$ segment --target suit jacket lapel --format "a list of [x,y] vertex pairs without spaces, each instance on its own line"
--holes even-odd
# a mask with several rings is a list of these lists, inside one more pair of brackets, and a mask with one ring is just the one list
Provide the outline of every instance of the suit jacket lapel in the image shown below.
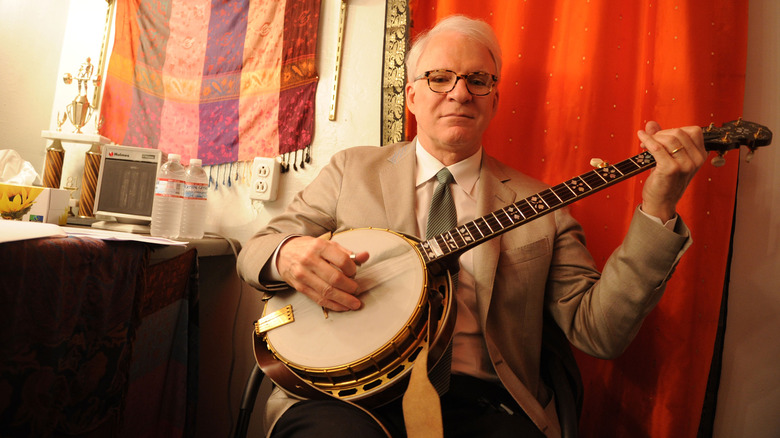
[[[483,152],[483,156],[478,191],[477,217],[481,217],[502,208],[515,201],[517,194],[503,183],[510,179],[495,163],[494,159]],[[500,238],[494,238],[474,248],[474,273],[476,288],[476,295],[482,329],[486,327],[487,316],[492,296],[493,287],[500,249]]]
[[415,156],[414,141],[394,146],[386,146],[391,153],[385,165],[379,171],[379,175],[387,220],[390,230],[414,236],[419,236],[419,232],[415,212]]

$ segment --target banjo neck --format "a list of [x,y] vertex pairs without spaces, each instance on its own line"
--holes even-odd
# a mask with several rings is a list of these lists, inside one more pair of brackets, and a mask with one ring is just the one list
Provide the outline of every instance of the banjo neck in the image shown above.
[[508,205],[507,206],[416,244],[425,264],[429,266],[440,265],[456,258],[464,252],[493,238],[563,207],[651,168],[657,163],[649,152],[644,152],[614,165],[604,164],[590,171]]
[[[530,196],[438,235],[420,242],[415,245],[425,264],[430,267],[447,267],[464,252],[490,239],[536,219],[656,166],[655,158],[646,151],[613,165],[602,163],[594,169]],[[771,143],[772,133],[766,127],[739,119],[725,124],[721,127],[710,126],[703,128],[704,146],[707,151],[717,151],[721,158],[729,150],[747,146],[753,152],[758,146],[765,146]]]

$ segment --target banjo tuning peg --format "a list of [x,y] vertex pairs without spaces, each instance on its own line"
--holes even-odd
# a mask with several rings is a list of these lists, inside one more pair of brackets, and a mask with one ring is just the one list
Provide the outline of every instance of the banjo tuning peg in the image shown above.
[[719,153],[711,160],[711,164],[715,167],[720,167],[724,166],[726,162],[725,157],[723,153]]

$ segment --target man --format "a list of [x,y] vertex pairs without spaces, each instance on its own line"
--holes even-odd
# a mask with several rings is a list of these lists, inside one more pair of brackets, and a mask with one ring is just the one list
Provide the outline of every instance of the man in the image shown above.
[[[622,245],[612,254],[601,275],[584,245],[581,228],[564,208],[484,243],[461,256],[455,295],[458,307],[452,350],[452,383],[441,399],[444,436],[560,436],[553,394],[540,376],[543,317],[549,314],[574,346],[601,359],[618,356],[633,339],[646,315],[660,299],[671,272],[690,241],[689,232],[674,210],[688,183],[706,158],[700,127],[690,127],[663,131],[653,122],[637,134],[644,147],[656,158],[657,165],[644,184],[643,199]],[[382,147],[351,148],[337,153],[310,186],[297,195],[286,212],[273,220],[245,244],[237,263],[244,280],[263,291],[279,279],[330,311],[349,312],[361,309],[361,291],[353,277],[371,253],[355,253],[318,235],[363,227],[385,228],[420,237],[425,236],[428,210],[440,168],[446,167],[455,178],[449,185],[460,225],[543,190],[548,187],[493,159],[482,150],[482,137],[497,109],[501,54],[492,29],[483,22],[455,15],[444,20],[416,41],[407,58],[407,106],[416,117],[418,134],[415,141]],[[297,401],[277,388],[267,404],[268,424],[275,424],[272,436],[385,436],[368,415],[340,401]],[[399,400],[372,412],[395,437],[405,435]]]

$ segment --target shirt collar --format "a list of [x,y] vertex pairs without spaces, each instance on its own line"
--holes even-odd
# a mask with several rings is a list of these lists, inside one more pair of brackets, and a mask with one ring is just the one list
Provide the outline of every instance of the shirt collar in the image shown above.
[[[479,173],[481,165],[482,147],[471,156],[452,165],[447,167],[452,174],[457,185],[467,193],[472,193],[474,187],[479,177]],[[425,150],[416,139],[416,178],[415,185],[418,187],[435,176],[441,168],[445,167],[441,162]]]

